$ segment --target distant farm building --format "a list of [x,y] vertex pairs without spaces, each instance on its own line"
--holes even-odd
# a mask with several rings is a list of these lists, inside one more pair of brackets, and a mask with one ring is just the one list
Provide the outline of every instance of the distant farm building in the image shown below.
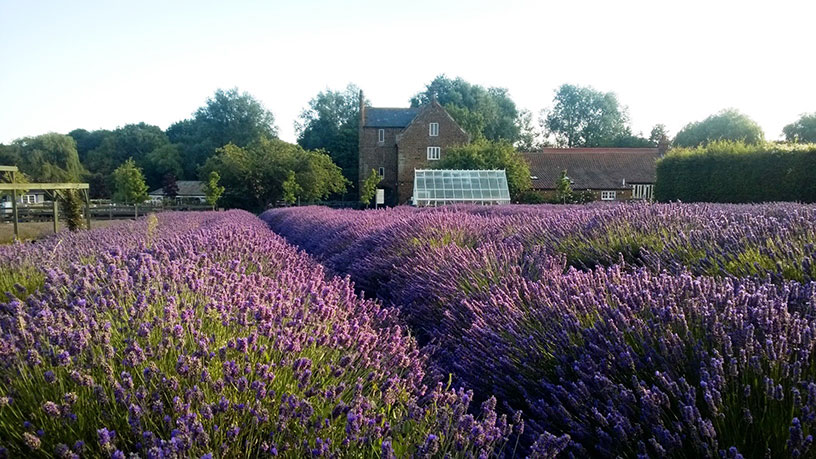
[[606,201],[653,200],[656,177],[656,162],[664,150],[663,148],[545,148],[541,150],[521,153],[530,166],[533,190],[550,199],[555,196],[556,185],[562,171],[566,171],[575,192],[590,191],[596,200]]
[[469,142],[469,136],[435,99],[419,107],[399,108],[365,107],[362,91],[360,97],[360,107],[361,119],[359,133],[359,175],[360,185],[369,175],[373,169],[383,177],[379,187],[385,189],[385,204],[390,205],[404,204],[412,202],[412,194],[414,190],[415,170],[432,168],[433,163],[441,159],[448,147]]
[[[176,204],[197,204],[206,203],[206,196],[203,182],[199,181],[177,181],[178,192],[174,200]],[[148,193],[150,202],[154,204],[160,204],[167,199],[162,188],[158,188]]]

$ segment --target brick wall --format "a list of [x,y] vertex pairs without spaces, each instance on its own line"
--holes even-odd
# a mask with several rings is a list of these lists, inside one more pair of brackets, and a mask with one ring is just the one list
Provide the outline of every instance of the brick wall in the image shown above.
[[359,185],[358,189],[362,190],[362,183],[369,175],[372,169],[378,171],[380,167],[384,168],[385,176],[379,187],[385,189],[386,203],[390,205],[396,204],[397,198],[397,153],[396,136],[404,129],[400,128],[385,128],[385,140],[382,144],[378,143],[378,132],[380,128],[372,127],[364,127],[360,129],[359,152]]
[[[397,145],[398,150],[396,171],[397,181],[397,204],[406,204],[413,195],[414,170],[432,168],[434,161],[427,160],[427,146],[441,146],[441,157],[444,157],[446,149],[452,146],[468,143],[469,137],[437,102],[433,101],[421,112],[399,137]],[[433,122],[439,123],[439,135],[434,137],[429,136],[429,125]]]

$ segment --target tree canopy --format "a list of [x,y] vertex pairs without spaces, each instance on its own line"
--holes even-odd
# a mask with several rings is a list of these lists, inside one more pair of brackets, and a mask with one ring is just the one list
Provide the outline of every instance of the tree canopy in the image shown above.
[[229,144],[244,147],[260,137],[274,138],[278,135],[274,122],[274,115],[264,107],[262,103],[246,92],[242,93],[236,88],[225,91],[219,88],[213,96],[207,99],[206,103],[195,112],[193,118],[175,123],[168,128],[167,134],[171,142],[179,145],[183,162],[185,177],[197,177],[197,170],[217,149]]
[[14,141],[8,153],[10,157],[16,157],[16,165],[34,181],[41,182],[78,182],[87,173],[79,159],[75,142],[72,137],[66,135],[54,133],[49,133],[33,137],[27,137]]
[[447,150],[441,160],[436,163],[435,168],[440,169],[463,169],[472,170],[505,169],[507,178],[509,192],[513,198],[531,187],[531,182],[529,166],[526,161],[522,158],[509,142],[505,141],[496,142],[481,140],[470,144],[451,148]]
[[518,123],[519,112],[507,89],[494,87],[488,88],[472,84],[460,78],[453,79],[440,75],[427,85],[425,89],[414,96],[411,100],[411,106],[415,107],[429,102],[435,97],[439,104],[445,107],[448,112],[457,122],[460,126],[472,136],[474,141],[483,138],[493,141],[506,140],[512,143],[518,140],[520,131]]
[[148,189],[141,171],[137,166],[133,159],[129,158],[122,164],[114,170],[113,175],[115,190],[113,197],[115,201],[128,204],[140,204],[149,198],[147,194]]
[[261,138],[245,147],[229,144],[219,149],[216,155],[207,160],[202,170],[204,178],[212,171],[218,171],[226,189],[222,198],[225,205],[256,211],[262,210],[284,198],[283,184],[289,176],[289,172],[293,170],[298,185],[301,189],[301,198],[306,201],[313,201],[326,198],[333,193],[342,193],[348,183],[341,171],[324,152],[305,150],[299,146],[276,139]]
[[689,123],[678,132],[673,142],[676,147],[694,147],[707,144],[716,141],[725,141],[742,142],[748,144],[758,144],[764,141],[764,133],[757,123],[745,115],[734,109],[726,109],[701,121]]
[[[552,109],[542,111],[542,124],[548,135],[552,135],[559,146],[572,147],[631,146],[641,146],[640,137],[633,136],[629,127],[627,111],[619,102],[616,95],[611,92],[604,93],[591,87],[564,84],[556,90]],[[647,143],[648,139],[642,139]]]
[[351,183],[351,189],[355,187],[358,180],[358,149],[359,139],[358,132],[360,116],[359,107],[359,88],[350,83],[344,90],[338,91],[328,90],[318,93],[309,103],[308,107],[301,112],[299,121],[294,124],[298,135],[297,143],[306,150],[324,150],[341,169],[343,174]]
[[783,132],[787,141],[791,142],[810,143],[816,143],[816,112],[808,114],[804,114],[795,122],[787,125],[783,128]]

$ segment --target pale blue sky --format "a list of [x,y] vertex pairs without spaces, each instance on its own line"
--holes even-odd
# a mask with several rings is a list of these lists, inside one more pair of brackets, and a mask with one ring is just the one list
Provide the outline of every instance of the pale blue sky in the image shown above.
[[562,83],[574,83],[616,92],[629,111],[634,129],[647,133],[654,123],[665,123],[673,134],[684,125],[727,107],[737,108],[760,122],[770,140],[780,137],[781,128],[804,112],[816,112],[816,39],[813,34],[816,4],[813,0],[747,1],[690,0],[608,1],[384,1],[216,2],[202,1],[0,1],[0,142],[51,131],[66,133],[74,128],[105,129],[142,121],[164,127],[189,116],[218,88],[236,87],[252,94],[274,113],[282,139],[295,141],[293,123],[311,97],[326,88],[341,88],[351,81],[362,87],[375,106],[403,106],[436,75],[460,76],[475,84],[506,87],[519,107],[537,112],[551,103],[554,89]]

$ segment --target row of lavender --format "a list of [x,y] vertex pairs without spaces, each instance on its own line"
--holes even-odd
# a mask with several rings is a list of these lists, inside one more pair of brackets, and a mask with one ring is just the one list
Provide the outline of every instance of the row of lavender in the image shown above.
[[429,210],[403,209],[361,212],[308,208],[269,211],[261,217],[277,232],[309,252],[335,272],[349,275],[359,286],[397,307],[442,371],[450,371],[481,395],[496,394],[509,412],[523,411],[528,424],[528,444],[543,433],[552,440],[570,438],[566,452],[577,455],[664,457],[800,456],[814,453],[811,434],[816,430],[816,286],[812,260],[816,235],[816,207],[795,205],[732,206],[674,204],[645,206],[535,207],[471,207]]
[[[325,277],[322,267],[272,233],[256,216],[236,212],[165,214],[114,227],[58,237],[35,244],[0,248],[0,277],[14,288],[0,302],[0,456],[115,457],[232,457],[330,455],[373,457],[450,455],[471,457],[511,451],[523,424],[496,415],[494,398],[485,402],[478,417],[469,414],[473,395],[465,390],[453,391],[433,382],[426,373],[426,360],[389,311],[357,296],[348,280]],[[550,445],[545,437],[539,446],[544,453]]]

